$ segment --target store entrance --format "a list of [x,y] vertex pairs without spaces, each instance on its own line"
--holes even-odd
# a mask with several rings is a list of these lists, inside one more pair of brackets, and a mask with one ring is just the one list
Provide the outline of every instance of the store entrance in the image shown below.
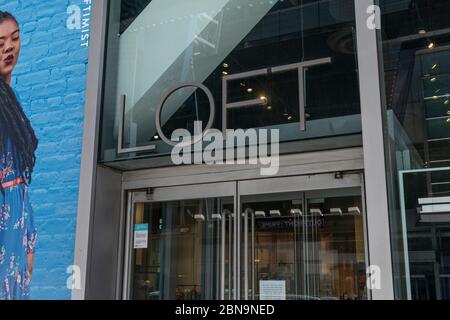
[[287,299],[291,300],[310,299],[367,299],[366,276],[366,254],[363,201],[360,174],[350,174],[337,177],[333,174],[266,179],[187,186],[156,188],[150,190],[130,193],[124,291],[124,297],[130,299],[241,300]]

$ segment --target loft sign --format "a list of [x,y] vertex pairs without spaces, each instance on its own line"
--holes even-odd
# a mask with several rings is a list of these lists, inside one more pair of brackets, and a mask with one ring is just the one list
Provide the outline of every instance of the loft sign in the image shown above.
[[[227,117],[229,109],[234,109],[267,104],[266,98],[254,99],[228,103],[228,82],[259,76],[296,70],[298,74],[299,106],[300,119],[299,124],[299,130],[305,131],[306,127],[305,114],[305,70],[311,67],[331,63],[331,58],[313,60],[224,76],[222,80],[223,93],[222,118],[222,131],[212,128],[215,115],[215,103],[212,93],[207,87],[200,83],[191,82],[178,84],[169,90],[162,98],[156,110],[155,119],[155,124],[159,137],[166,143],[172,146],[171,158],[174,165],[189,164],[204,164],[211,165],[218,164],[259,165],[261,175],[267,176],[277,174],[279,169],[279,129],[228,129]],[[194,121],[194,135],[185,129],[177,129],[173,131],[170,140],[163,132],[161,122],[161,112],[164,105],[172,94],[179,90],[188,87],[192,87],[202,90],[208,98],[210,109],[210,114],[208,122],[202,131],[203,125],[201,121]],[[118,154],[135,152],[152,151],[156,149],[155,144],[139,147],[123,148],[123,141],[125,106],[125,95],[121,99],[118,145]]]

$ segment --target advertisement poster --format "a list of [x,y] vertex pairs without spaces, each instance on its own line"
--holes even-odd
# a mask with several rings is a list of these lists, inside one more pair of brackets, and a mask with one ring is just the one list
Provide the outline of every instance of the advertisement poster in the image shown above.
[[53,299],[71,299],[71,288],[68,284],[73,266],[79,178],[82,140],[85,89],[89,41],[89,19],[90,1],[68,1],[64,0],[44,1],[20,1],[0,0],[0,213],[0,300]]

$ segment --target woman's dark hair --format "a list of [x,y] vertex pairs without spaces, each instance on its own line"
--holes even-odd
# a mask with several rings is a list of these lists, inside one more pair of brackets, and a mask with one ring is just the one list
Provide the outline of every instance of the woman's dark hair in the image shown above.
[[[38,142],[34,131],[20,104],[17,99],[15,94],[11,87],[2,79],[0,79],[0,158],[7,156],[8,152],[12,154],[14,169],[19,170],[19,174],[27,184],[31,183],[32,174],[36,159],[35,152],[37,148]],[[8,145],[11,145],[11,150],[8,150]],[[3,192],[0,183],[0,190]]]
[[[14,169],[19,170],[19,174],[27,184],[31,183],[32,175],[35,163],[35,152],[37,147],[38,141],[29,121],[24,112],[13,90],[5,81],[4,77],[0,75],[0,159],[7,156],[9,151],[13,158]],[[18,25],[18,21],[11,13],[4,11],[0,11],[0,24],[8,20],[12,20]],[[0,189],[3,194],[4,191],[0,183]],[[7,150],[10,145],[11,150]]]
[[16,18],[10,13],[6,11],[1,11],[0,9],[0,23],[1,23],[7,20],[11,20],[14,21],[18,26],[19,24]]

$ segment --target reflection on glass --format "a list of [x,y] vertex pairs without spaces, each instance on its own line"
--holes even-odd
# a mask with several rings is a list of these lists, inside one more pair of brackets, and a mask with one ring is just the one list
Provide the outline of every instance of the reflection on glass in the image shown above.
[[402,222],[407,232],[402,236],[408,250],[408,254],[405,259],[409,265],[409,272],[407,276],[409,293],[413,299],[422,300],[450,299],[450,284],[448,280],[450,276],[450,190],[450,169],[421,169],[404,172],[401,176],[400,185],[402,191],[401,208]]
[[[426,1],[408,0],[380,1],[382,15],[382,44],[383,52],[387,124],[386,142],[388,153],[387,161],[389,188],[391,238],[392,242],[395,295],[397,299],[449,299],[448,263],[444,253],[448,250],[446,239],[446,229],[450,226],[450,222],[421,222],[418,199],[441,199],[449,195],[450,176],[447,170],[432,171],[436,169],[450,167],[450,44],[449,21],[450,2],[445,0]],[[404,177],[404,187],[400,186]],[[424,173],[419,172],[426,169]]]
[[[237,102],[264,97],[265,104],[234,109],[227,113],[228,128],[273,127],[279,128],[281,141],[288,141],[339,136],[359,135],[361,131],[357,66],[356,67],[354,5],[353,0],[300,1],[200,0],[195,1],[169,0],[138,1],[124,0],[111,4],[102,131],[103,135],[101,160],[110,161],[150,154],[116,154],[120,104],[122,94],[126,96],[125,113],[124,147],[144,146],[153,143],[157,145],[156,155],[169,154],[170,148],[155,137],[155,111],[163,94],[175,85],[188,82],[204,83],[214,97],[216,108],[215,128],[222,129],[222,101]],[[161,120],[163,130],[169,138],[174,128],[191,129],[193,120],[205,120],[209,115],[209,105],[202,92],[192,88],[177,91],[164,105]],[[230,81],[227,98],[222,89],[223,77],[245,72],[288,65],[330,57],[331,63],[308,68],[301,76],[295,70],[255,77],[245,77],[236,81]],[[305,119],[300,119],[299,99],[306,101]],[[299,76],[304,78],[304,97],[299,97]],[[306,119],[306,130],[300,132],[298,122]],[[342,140],[345,146],[354,145],[355,139]],[[333,143],[322,143],[320,148],[335,147]]]

